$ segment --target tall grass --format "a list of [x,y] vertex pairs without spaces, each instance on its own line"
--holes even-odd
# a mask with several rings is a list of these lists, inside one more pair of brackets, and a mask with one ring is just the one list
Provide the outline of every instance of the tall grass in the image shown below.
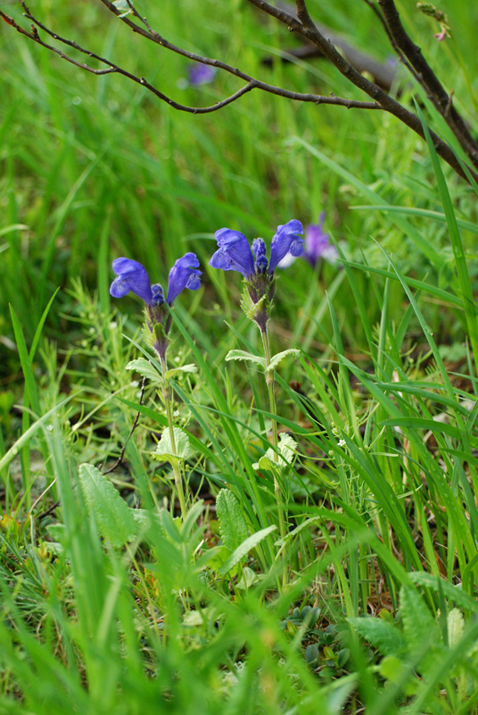
[[[217,115],[194,117],[175,114],[117,77],[88,78],[1,28],[7,56],[0,120],[2,174],[0,435],[1,521],[0,709],[7,713],[315,713],[474,713],[478,699],[476,588],[478,584],[475,332],[476,193],[441,167],[433,156],[390,117],[292,105],[254,92]],[[278,225],[296,216],[306,224],[327,210],[326,228],[338,246],[341,262],[313,269],[301,259],[280,274],[271,332],[273,352],[296,346],[302,353],[281,363],[277,380],[277,421],[298,443],[297,456],[282,482],[282,498],[289,515],[288,534],[279,540],[273,474],[252,467],[269,448],[269,408],[263,377],[254,366],[224,361],[233,347],[260,354],[260,333],[239,313],[240,287],[237,277],[208,268],[215,230],[225,225],[268,239]],[[176,420],[193,447],[186,464],[190,511],[184,521],[175,517],[169,466],[154,460],[154,448],[167,422],[154,382],[142,383],[126,366],[142,349],[137,302],[128,299],[115,306],[108,293],[111,259],[122,254],[144,262],[153,280],[165,280],[171,262],[190,248],[198,253],[204,269],[204,289],[177,302],[170,355],[178,366],[194,361],[199,373],[175,378]],[[294,41],[237,3],[231,30],[231,7],[186,2],[148,8],[148,19],[171,39],[301,90],[348,92],[346,84],[323,64],[261,66],[260,60]],[[175,86],[188,69],[180,58],[141,44],[89,2],[78,6],[42,1],[31,6],[57,30],[124,62],[191,103],[211,103],[233,88],[233,80],[220,76],[202,90]],[[457,99],[466,97],[467,82],[452,45],[433,43],[429,22],[405,5],[403,15],[423,33],[428,54],[452,79]],[[372,21],[363,4],[310,4],[333,27],[349,33],[365,48]],[[476,76],[472,6],[449,2],[448,12],[470,77]],[[215,499],[224,488],[234,497],[230,523],[215,512]],[[227,534],[248,533],[247,546],[231,554]],[[126,444],[124,461],[111,475],[102,475]],[[288,570],[288,586],[278,590],[284,560]],[[376,53],[386,58],[386,43],[377,37]]]

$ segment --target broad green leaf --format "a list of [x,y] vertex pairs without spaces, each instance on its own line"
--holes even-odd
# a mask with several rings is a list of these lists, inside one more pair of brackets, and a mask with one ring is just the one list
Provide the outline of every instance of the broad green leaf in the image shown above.
[[162,381],[162,377],[149,361],[144,358],[140,357],[132,361],[130,361],[126,367],[126,370],[131,370],[139,373],[143,377],[147,378],[152,382],[160,385]]
[[380,618],[374,617],[368,617],[364,618],[348,618],[348,620],[355,629],[362,637],[366,641],[379,650],[381,654],[395,656],[405,652],[407,649],[407,643],[403,635],[397,627]]
[[238,547],[219,571],[219,576],[224,576],[230,572],[241,560],[245,556],[273,531],[277,529],[277,525],[271,525],[250,536]]
[[418,681],[414,675],[410,672],[410,677],[408,680],[404,679],[404,674],[406,670],[404,663],[394,656],[386,656],[381,662],[379,668],[379,672],[382,677],[390,681],[390,682],[400,684],[401,688],[406,695],[411,696],[417,692],[419,685]]
[[132,515],[134,520],[139,527],[146,527],[153,523],[156,526],[162,531],[162,524],[161,515],[158,513],[151,512],[145,509],[130,509]]
[[283,432],[280,436],[280,441],[278,446],[281,456],[278,456],[276,452],[271,448],[260,458],[258,462],[253,464],[253,468],[257,470],[262,469],[266,470],[283,469],[289,467],[293,460],[297,445],[296,441],[289,435]]
[[[433,634],[437,629],[435,622],[424,600],[415,588],[403,585],[401,589],[400,595],[402,618],[404,630],[404,634],[411,649],[421,649],[428,640],[431,644],[434,641]],[[438,640],[438,631],[435,639]]]
[[461,611],[455,608],[449,612],[447,620],[448,642],[450,648],[454,648],[458,644],[464,633],[464,619]]
[[227,489],[221,489],[216,500],[216,509],[221,537],[224,544],[228,549],[232,553],[248,538],[248,529],[238,501],[232,492]]
[[165,461],[171,461],[171,458],[178,460],[185,460],[192,456],[194,452],[189,440],[187,434],[177,427],[173,428],[175,445],[174,449],[171,440],[171,436],[169,428],[164,430],[160,441],[159,442],[154,456]]
[[81,464],[79,470],[79,477],[84,496],[89,509],[93,513],[100,532],[107,542],[117,547],[122,547],[129,541],[135,538],[138,528],[131,510],[127,505],[111,482],[94,466],[90,464]]
[[237,360],[241,360],[253,362],[266,369],[266,362],[265,358],[258,356],[252,354],[242,350],[235,349],[230,351],[226,356],[226,361]]
[[168,380],[173,377],[182,373],[197,373],[198,369],[196,365],[192,364],[188,364],[181,367],[173,368],[167,371],[165,375],[165,379]]
[[242,571],[242,576],[240,580],[237,584],[237,588],[242,590],[246,590],[258,580],[257,574],[249,567],[245,566]]
[[429,573],[421,572],[415,572],[407,574],[416,585],[430,588],[437,593],[441,593],[461,608],[478,614],[478,603],[470,595],[460,588],[443,579],[437,577]]
[[293,349],[288,349],[277,354],[272,357],[270,363],[266,368],[266,372],[270,372],[275,370],[276,368],[284,358],[290,355],[296,357],[300,356],[300,350],[292,348]]

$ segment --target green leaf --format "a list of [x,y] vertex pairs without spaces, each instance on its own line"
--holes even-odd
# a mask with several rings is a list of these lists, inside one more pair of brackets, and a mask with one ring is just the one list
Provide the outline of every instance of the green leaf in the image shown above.
[[258,356],[252,354],[246,351],[235,349],[230,351],[226,356],[226,361],[237,360],[241,360],[253,362],[259,365],[264,369],[266,369],[266,362],[265,358]]
[[185,460],[191,457],[195,453],[192,447],[187,434],[179,428],[173,427],[175,446],[174,450],[171,441],[171,436],[169,428],[163,431],[161,439],[158,444],[154,455],[155,457],[165,461],[178,460]]
[[458,644],[464,633],[464,619],[461,611],[455,608],[449,612],[447,620],[448,640],[448,644],[450,648],[454,648]]
[[283,359],[289,355],[296,357],[300,356],[301,352],[300,350],[292,348],[293,349],[288,349],[277,354],[272,357],[269,366],[266,367],[266,372],[270,372],[274,371],[279,364]]
[[416,589],[412,587],[403,585],[400,592],[400,596],[403,626],[406,639],[410,648],[415,649],[422,649],[427,640],[431,644],[438,639],[438,631],[435,639],[433,634],[437,629],[435,622],[430,612],[423,599]]
[[107,542],[116,547],[122,547],[129,541],[135,538],[138,528],[131,510],[127,505],[111,482],[94,466],[90,464],[81,464],[79,470],[80,482],[88,508],[94,515],[100,532]]
[[152,382],[158,384],[162,383],[162,377],[150,362],[144,358],[140,357],[132,361],[130,361],[126,367],[126,370],[130,370],[134,371],[138,373],[143,377],[147,378]]
[[168,380],[173,377],[179,374],[184,373],[197,373],[198,369],[196,365],[192,364],[188,364],[180,367],[173,368],[167,371],[165,375],[165,379]]
[[242,576],[236,587],[239,589],[247,591],[254,583],[258,581],[257,574],[249,567],[245,566],[242,571]]
[[471,612],[478,613],[478,604],[474,598],[460,588],[443,579],[429,573],[421,572],[415,572],[407,574],[415,584],[432,589],[436,593],[441,593],[447,598],[460,607]]
[[245,556],[273,531],[277,529],[276,524],[263,529],[247,538],[234,552],[219,571],[219,576],[224,576],[232,570],[235,565],[239,563],[244,556]]
[[286,468],[290,466],[293,460],[296,451],[297,445],[296,441],[289,435],[283,432],[280,436],[280,441],[278,447],[281,456],[278,456],[276,452],[271,448],[260,458],[258,462],[253,464],[253,468],[257,470],[262,469],[269,471]]
[[366,641],[379,650],[380,653],[387,656],[391,655],[395,656],[405,652],[407,649],[407,643],[404,637],[398,628],[380,618],[367,617],[365,618],[348,618],[348,620],[355,629],[362,637]]
[[410,674],[410,678],[404,681],[404,676],[406,667],[396,656],[388,656],[382,660],[379,666],[379,672],[382,677],[390,681],[390,682],[399,684],[406,695],[411,696],[417,692],[419,685],[417,679]]
[[248,538],[248,529],[238,501],[232,492],[227,489],[221,489],[216,500],[216,509],[221,537],[224,544],[228,549],[232,553]]

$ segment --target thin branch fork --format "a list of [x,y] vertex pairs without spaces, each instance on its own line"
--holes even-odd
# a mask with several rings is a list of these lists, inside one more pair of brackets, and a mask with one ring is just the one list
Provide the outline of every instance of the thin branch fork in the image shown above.
[[[295,92],[262,82],[220,61],[202,57],[173,46],[155,33],[154,41],[195,61],[221,68],[239,77],[248,83],[233,94],[209,107],[191,107],[177,102],[156,88],[143,77],[138,76],[105,58],[80,46],[75,42],[62,37],[48,28],[40,21],[33,16],[26,3],[22,1],[25,17],[33,23],[31,33],[18,25],[13,19],[0,10],[0,17],[17,31],[43,47],[53,52],[63,59],[77,67],[98,76],[115,73],[119,74],[143,86],[150,91],[157,97],[177,110],[195,114],[205,114],[217,111],[232,103],[253,89],[259,89],[263,91],[296,101],[318,104],[325,104],[344,107],[348,109],[355,108],[374,110],[382,110],[381,106],[375,102],[366,102],[338,97],[334,95],[328,96]],[[104,69],[96,69],[88,64],[80,62],[60,50],[45,42],[40,38],[37,27],[55,40],[108,66]],[[137,31],[137,26],[129,21],[130,26]],[[113,9],[117,15],[116,8],[109,2]]]
[[[314,44],[329,61],[352,83],[367,94],[373,101],[359,101],[337,97],[298,93],[263,82],[220,60],[208,58],[187,51],[172,44],[151,28],[146,18],[142,17],[134,7],[131,0],[127,0],[132,15],[140,24],[134,23],[130,16],[122,14],[110,0],[99,0],[107,9],[117,16],[134,32],[157,44],[190,60],[221,69],[243,80],[246,84],[233,94],[209,107],[191,107],[178,103],[145,80],[103,57],[91,52],[51,31],[32,15],[24,0],[19,0],[25,15],[33,24],[31,32],[26,31],[1,10],[0,17],[20,33],[74,65],[95,75],[118,73],[143,86],[175,109],[195,114],[204,114],[216,111],[232,103],[253,89],[257,89],[295,101],[342,106],[348,109],[355,108],[388,111],[424,139],[424,134],[420,119],[359,72],[339,53],[335,47],[319,30],[309,15],[305,0],[296,0],[297,18],[280,8],[271,5],[264,0],[247,0],[253,5],[286,25],[289,30],[297,33]],[[447,101],[442,113],[452,130],[474,165],[478,168],[478,148],[452,104],[452,97],[445,94]],[[85,63],[81,63],[40,38],[38,28],[57,41],[105,65],[105,69],[96,69]],[[429,130],[438,154],[463,178],[469,181],[452,150],[437,134]],[[407,57],[407,65],[412,67],[420,82],[421,75],[391,28],[384,10],[385,5],[393,15],[394,0],[379,0],[384,14],[383,23],[387,28],[393,46],[398,48],[402,57]],[[471,176],[478,181],[478,174],[470,169]]]

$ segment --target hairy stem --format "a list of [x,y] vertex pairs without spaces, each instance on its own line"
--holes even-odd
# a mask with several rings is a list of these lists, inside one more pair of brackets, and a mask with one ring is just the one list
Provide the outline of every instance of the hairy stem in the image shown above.
[[[169,431],[172,451],[175,456],[177,452],[174,431],[172,391],[171,393],[170,381],[166,379],[167,369],[167,364],[166,357],[160,356],[160,361],[163,380],[163,386],[162,393],[166,408]],[[183,486],[182,477],[178,460],[173,460],[172,464],[176,489],[180,503],[181,513],[184,520],[187,512],[185,496]]]
[[[282,539],[286,536],[286,528],[284,511],[282,501],[281,488],[276,473],[274,473],[274,489],[278,512],[280,534]],[[266,371],[266,382],[268,389],[270,408],[271,415],[276,415],[276,411],[275,390],[274,392],[275,382],[274,371]],[[272,438],[274,450],[273,461],[278,463],[278,431],[277,422],[272,416],[271,420],[272,430]],[[266,327],[261,333],[266,361],[266,366],[270,366],[271,356],[268,332]]]

